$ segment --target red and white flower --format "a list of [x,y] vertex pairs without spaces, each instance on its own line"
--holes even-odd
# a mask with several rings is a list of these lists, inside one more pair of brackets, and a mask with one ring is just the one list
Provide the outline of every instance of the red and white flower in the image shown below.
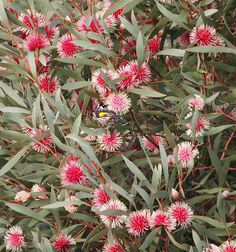
[[236,242],[234,241],[227,241],[220,246],[222,247],[220,247],[222,252],[236,252]]
[[26,51],[34,51],[45,48],[46,47],[50,45],[48,38],[43,35],[40,33],[31,33],[33,34],[29,34],[26,38],[24,47]]
[[155,228],[162,227],[168,230],[169,231],[173,231],[175,229],[176,225],[176,221],[168,212],[160,210],[158,210],[153,212],[149,219],[149,224],[151,229]]
[[38,85],[39,89],[43,92],[49,93],[50,95],[54,95],[59,85],[59,82],[57,78],[56,77],[52,78],[51,76],[46,73],[42,73],[38,78]]
[[148,46],[150,54],[152,55],[158,52],[159,50],[160,52],[160,48],[161,38],[157,35],[156,35],[151,39],[149,41]]
[[198,154],[199,153],[196,147],[195,149],[191,142],[183,142],[179,144],[178,145],[178,160],[181,166],[183,167],[187,167],[194,164],[194,159]]
[[106,185],[101,185],[97,188],[94,190],[93,195],[93,200],[92,200],[94,205],[99,208],[105,204],[110,200],[110,197],[104,188],[105,186],[111,190],[112,190],[110,186],[108,184]]
[[164,147],[166,144],[166,142],[164,138],[156,135],[151,136],[150,137],[153,141],[154,143],[155,141],[155,144],[150,141],[150,140],[145,137],[142,137],[142,142],[144,146],[144,148],[150,151],[155,153],[159,153],[159,143],[161,143]]
[[[204,135],[205,131],[209,129],[210,127],[210,123],[207,119],[199,117],[197,120],[195,130],[195,136],[198,137],[202,137]],[[186,132],[187,135],[192,137],[193,135],[192,123],[189,123],[186,125],[188,129]]]
[[184,228],[188,226],[191,222],[193,217],[193,212],[191,208],[187,203],[181,202],[177,202],[173,204],[172,203],[168,210],[168,212],[176,221],[177,225],[179,225]]
[[149,211],[145,209],[146,210],[131,212],[126,222],[126,226],[128,231],[131,235],[137,236],[141,236],[143,234],[149,229],[149,225],[148,221],[150,217],[150,215]]
[[91,80],[94,86],[101,96],[107,96],[110,92],[110,87],[107,85],[105,80],[104,79],[103,74],[109,80],[113,80],[118,78],[119,77],[117,73],[111,70],[108,70],[104,68],[102,68],[93,72]]
[[[70,212],[68,213],[73,213],[77,211],[78,210],[78,206],[76,205],[70,204],[72,205],[68,205],[64,207],[66,211]],[[78,198],[75,196],[71,196],[66,198],[65,199],[66,202],[71,201],[78,201]]]
[[[32,188],[31,187],[31,192],[36,193],[46,192],[46,189],[44,187],[37,184],[34,184]],[[37,198],[40,199],[48,199],[48,195],[46,194],[41,194],[43,195],[38,195]]]
[[199,46],[223,46],[224,44],[223,40],[222,40],[216,32],[215,28],[213,27],[202,24],[199,28],[195,27],[194,28],[190,34],[190,42],[195,44]]
[[80,51],[80,47],[74,44],[76,37],[72,34],[69,33],[64,35],[59,39],[57,46],[57,50],[60,56],[65,58],[68,57],[73,57]]
[[184,46],[188,46],[190,43],[190,33],[188,32],[186,32],[184,33],[178,37],[178,41],[180,44],[180,45]]
[[102,215],[103,210],[104,211],[111,210],[118,210],[122,211],[127,212],[127,209],[125,205],[120,200],[116,200],[112,199],[109,201],[100,208],[100,217],[103,223],[107,226],[113,228],[122,227],[122,225],[126,222],[127,216],[125,215],[117,215],[113,214],[107,215]]
[[100,149],[109,152],[113,152],[117,150],[121,147],[122,143],[123,142],[121,136],[120,138],[119,133],[107,131],[106,132],[102,134],[97,137],[98,142],[100,145]]
[[203,98],[199,95],[194,95],[194,98],[190,98],[188,101],[188,105],[190,109],[199,110],[203,110],[205,103]]
[[72,246],[76,244],[76,242],[74,238],[73,238],[69,235],[61,235],[59,236],[58,236],[56,240],[52,241],[52,245],[54,246],[57,251],[62,252],[67,252]]
[[104,102],[107,106],[108,110],[110,110],[116,113],[117,114],[125,114],[128,112],[131,105],[131,100],[132,99],[128,98],[128,95],[124,93],[120,93],[114,94],[116,93],[112,93],[107,97],[105,98],[105,102]]
[[86,184],[87,180],[87,178],[83,170],[81,165],[75,160],[68,160],[62,169],[60,176],[61,178],[61,183],[63,186],[72,185],[82,185]]
[[127,251],[123,248],[122,247],[118,242],[112,242],[114,243],[109,243],[105,244],[105,246],[103,248],[102,252],[125,252]]
[[6,250],[9,250],[13,252],[17,252],[22,250],[26,245],[24,237],[22,228],[18,226],[13,226],[7,231],[4,237],[4,242],[6,246]]
[[[49,149],[53,144],[53,142],[51,136],[47,136],[47,137],[42,138],[32,143],[32,148],[36,151],[41,153],[45,153],[49,151]],[[30,136],[34,138],[34,137],[38,136],[37,137],[42,135],[48,131],[48,128],[45,124],[44,126],[40,126],[40,128],[38,129],[33,129],[30,134]]]
[[77,30],[81,33],[85,35],[89,32],[99,33],[103,33],[104,31],[104,30],[99,20],[98,19],[91,16],[81,16],[78,21],[77,24]]

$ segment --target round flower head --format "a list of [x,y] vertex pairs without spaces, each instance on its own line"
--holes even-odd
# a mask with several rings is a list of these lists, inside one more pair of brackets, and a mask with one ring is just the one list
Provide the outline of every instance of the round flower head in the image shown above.
[[45,28],[47,38],[51,41],[56,37],[58,37],[60,32],[59,31],[59,27],[55,26],[51,26],[50,22],[49,24],[46,25]]
[[161,38],[159,36],[155,35],[152,39],[149,40],[148,47],[151,54],[154,54],[158,52],[159,50],[160,52],[160,48]]
[[87,179],[85,174],[81,166],[78,162],[79,161],[72,160],[68,160],[62,169],[61,174],[61,183],[63,186],[72,185],[82,185],[86,184]]
[[22,227],[17,226],[13,226],[7,231],[4,237],[4,242],[6,246],[6,250],[9,250],[15,252],[21,251],[22,248],[26,246],[26,244],[24,238],[23,232],[21,228]]
[[122,247],[118,242],[114,242],[112,243],[107,243],[103,248],[102,252],[126,252],[124,248],[122,248]]
[[98,19],[91,16],[81,16],[77,23],[77,30],[81,33],[85,35],[89,32],[99,33],[103,33],[104,31],[104,30],[101,24]]
[[122,139],[123,138],[119,137],[119,133],[114,132],[112,133],[109,131],[107,131],[101,135],[99,135],[97,139],[98,139],[98,143],[100,144],[100,149],[109,152],[113,152],[117,150],[121,147],[122,143]]
[[124,77],[124,79],[120,80],[118,84],[119,89],[127,89],[132,88],[142,83],[146,83],[150,81],[151,73],[151,72],[147,64],[145,63],[143,63],[139,70],[139,66],[137,60],[133,60],[123,67],[121,67],[118,71],[119,77]]
[[181,202],[177,202],[173,204],[171,204],[171,205],[168,211],[168,212],[175,220],[177,224],[184,228],[188,226],[191,222],[193,217],[193,212],[189,205],[187,203]]
[[[99,187],[94,190],[93,195],[93,204],[97,207],[99,208],[105,204],[110,200],[110,197],[104,188],[105,185],[101,185]],[[109,189],[111,189],[109,185],[106,185]]]
[[227,241],[221,245],[221,251],[224,252],[236,252],[236,242],[234,241]]
[[174,230],[176,225],[176,221],[168,212],[160,210],[156,210],[158,211],[154,211],[149,219],[149,222],[150,228],[155,228],[162,227],[168,230],[168,231],[172,231]]
[[60,56],[63,57],[74,57],[80,50],[79,46],[78,46],[73,43],[76,39],[76,37],[72,34],[68,34],[70,33],[63,35],[59,40],[57,46],[57,50]]
[[[32,142],[32,148],[36,151],[41,153],[45,153],[49,151],[50,146],[53,144],[51,136],[47,136],[47,137],[42,138],[36,141],[38,142]],[[40,136],[44,134],[47,130],[48,132],[48,128],[45,124],[45,126],[40,126],[40,129],[33,129],[30,135],[32,137]]]
[[220,248],[220,247],[217,246],[213,244],[210,244],[208,248],[207,248],[202,252],[222,252]]
[[[207,131],[210,127],[210,124],[208,120],[203,118],[198,118],[196,123],[195,132],[195,136],[198,137],[202,137],[204,135],[205,131],[206,129]],[[186,132],[187,135],[193,137],[192,123],[189,123],[186,125],[188,129]]]
[[131,212],[126,222],[126,226],[128,230],[128,233],[135,236],[140,236],[146,232],[149,228],[148,220],[150,216],[150,214],[147,210],[144,210],[140,211]]
[[178,160],[181,166],[184,167],[189,167],[189,166],[194,164],[194,159],[198,154],[199,153],[197,149],[192,146],[191,142],[183,142],[179,144],[178,145]]
[[107,84],[106,86],[106,81],[105,81],[103,76],[107,76],[105,77],[109,80],[113,80],[117,78],[118,78],[118,74],[111,70],[108,70],[104,68],[102,68],[93,72],[91,80],[94,86],[101,96],[107,96],[110,92],[110,88]]
[[[70,212],[68,213],[73,213],[77,211],[78,210],[78,206],[76,205],[69,205],[68,207],[68,205],[64,207],[66,211]],[[78,198],[75,196],[71,196],[67,198],[65,198],[65,201],[78,201]]]
[[204,100],[201,96],[197,95],[194,95],[194,98],[190,98],[188,101],[188,104],[190,109],[199,110],[203,110],[204,106],[205,102],[204,104]]
[[161,137],[156,135],[154,135],[150,137],[156,144],[155,146],[150,140],[145,137],[142,138],[142,143],[143,141],[144,148],[155,153],[158,153],[159,151],[159,143],[160,143],[165,146],[166,144],[164,138]]
[[214,28],[210,26],[205,26],[204,24],[197,28],[195,27],[190,34],[190,42],[198,45],[199,46],[212,46],[216,45],[216,32],[215,28]]
[[52,245],[54,246],[57,251],[62,252],[67,252],[71,247],[71,246],[76,244],[76,242],[74,238],[73,238],[69,235],[62,235],[58,236],[56,240],[52,241]]
[[[39,184],[34,184],[32,188],[31,187],[31,192],[39,193],[40,192],[45,192],[46,191],[44,187],[42,186],[37,185]],[[42,194],[44,195],[38,195],[37,198],[40,199],[48,199],[48,195],[46,194]]]
[[[100,217],[103,223],[107,226],[111,226],[111,228],[123,227],[122,226],[122,224],[125,223],[126,219],[127,219],[126,215],[111,215],[113,214],[107,215],[102,215],[102,213],[101,212]],[[126,212],[127,210],[126,206],[119,200],[116,200],[112,199],[109,201],[100,208],[100,212],[106,211],[109,210],[118,210]]]
[[124,56],[128,54],[131,56],[135,57],[136,55],[136,41],[131,35],[130,37],[126,37],[124,41],[122,41],[121,54]]
[[39,88],[41,91],[49,93],[51,95],[55,94],[55,92],[57,88],[59,85],[58,79],[56,78],[51,78],[48,74],[44,73],[45,74],[41,74],[38,78],[38,84]]
[[15,196],[15,201],[18,202],[22,202],[22,203],[26,202],[31,198],[31,194],[23,190],[24,191],[17,192]]
[[110,110],[116,113],[117,114],[124,114],[128,112],[131,105],[131,101],[130,98],[128,98],[127,94],[123,93],[119,93],[115,94],[116,93],[112,93],[107,97],[105,98],[105,102],[104,102],[107,106],[108,110]]
[[46,18],[45,15],[42,14],[38,12],[34,12],[28,9],[27,9],[26,13],[22,13],[20,14],[18,19],[27,26],[25,27],[20,27],[20,30],[26,34],[27,34],[31,31],[33,31],[38,28],[41,27],[45,27]]
[[183,33],[179,38],[178,36],[178,41],[180,44],[180,45],[184,46],[188,46],[190,43],[190,33],[188,32]]
[[25,46],[25,50],[30,51],[35,51],[46,47],[49,46],[49,40],[40,33],[33,33],[35,34],[30,34],[26,37]]

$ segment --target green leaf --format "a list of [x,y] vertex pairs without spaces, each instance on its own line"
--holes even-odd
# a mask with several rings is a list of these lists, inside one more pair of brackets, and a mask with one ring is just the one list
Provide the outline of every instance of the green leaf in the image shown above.
[[151,89],[140,89],[134,88],[129,91],[132,93],[137,94],[144,97],[150,97],[161,98],[166,96],[166,95]]
[[138,36],[136,44],[136,52],[139,66],[140,68],[142,64],[143,64],[145,56],[145,51],[144,38],[142,32],[140,31],[138,35]]
[[184,57],[185,53],[185,51],[181,49],[165,49],[160,51],[156,54],[161,56],[162,55],[167,56],[165,55],[169,56],[182,57]]
[[159,143],[159,147],[160,151],[161,161],[163,169],[164,176],[165,180],[165,185],[168,190],[169,176],[168,161],[168,160],[165,149],[164,148],[162,144],[161,143],[160,141]]
[[198,251],[202,251],[203,247],[203,244],[199,236],[196,231],[192,230],[192,234],[193,240],[198,250]]
[[205,135],[209,136],[217,134],[220,132],[224,131],[226,129],[230,128],[234,126],[233,124],[229,125],[224,125],[216,127],[211,127],[205,134]]
[[31,72],[33,75],[36,80],[37,78],[37,72],[36,68],[35,59],[34,53],[33,51],[29,51],[28,55],[27,56],[27,60],[28,60]]
[[5,11],[4,2],[3,0],[0,0],[0,21],[8,27],[9,27],[9,22]]
[[2,176],[11,170],[18,162],[25,154],[27,151],[29,147],[28,145],[27,147],[25,147],[21,150],[2,167],[0,171],[0,176]]
[[197,47],[195,47],[184,49],[188,52],[201,53],[227,53],[236,54],[236,48],[223,47],[217,46],[201,46]]
[[177,247],[184,251],[189,251],[189,245],[185,244],[181,244],[177,242],[171,234],[167,231],[166,231],[168,236],[173,244]]
[[182,15],[180,15],[174,14],[168,10],[156,0],[155,1],[157,6],[160,12],[171,21],[176,24],[188,30],[190,29],[183,23],[186,22],[186,18],[187,16],[184,17],[183,13]]
[[82,88],[85,87],[92,86],[92,83],[88,81],[81,81],[77,82],[74,82],[63,85],[62,88],[63,90],[67,90],[69,91]]
[[226,229],[224,228],[229,227],[233,225],[234,224],[233,222],[229,223],[223,223],[218,221],[206,216],[200,216],[194,215],[194,218],[192,219],[202,221],[207,223],[214,227],[219,228]]
[[5,206],[6,205],[13,210],[26,216],[28,216],[40,221],[47,223],[47,224],[52,225],[49,222],[40,215],[40,212],[38,212],[22,205],[21,205],[10,203],[5,202]]
[[144,175],[135,164],[128,159],[124,156],[122,154],[123,159],[125,162],[127,166],[134,175],[138,178],[139,178],[140,181],[147,181],[146,177]]

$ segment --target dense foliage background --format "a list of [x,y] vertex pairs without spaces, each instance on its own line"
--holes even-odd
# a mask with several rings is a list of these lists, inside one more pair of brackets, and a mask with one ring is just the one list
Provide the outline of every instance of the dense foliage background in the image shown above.
[[125,251],[186,251],[193,252],[198,251],[231,252],[236,251],[236,226],[235,222],[236,176],[235,124],[236,120],[236,41],[235,0],[152,0],[88,1],[42,0],[0,0],[0,144],[0,251],[10,250],[15,251],[102,251],[106,252]]

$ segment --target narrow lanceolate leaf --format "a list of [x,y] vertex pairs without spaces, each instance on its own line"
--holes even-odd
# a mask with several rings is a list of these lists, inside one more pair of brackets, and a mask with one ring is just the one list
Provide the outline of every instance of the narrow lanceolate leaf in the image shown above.
[[3,0],[0,0],[0,20],[4,25],[9,26],[9,22],[5,11],[4,2]]
[[160,142],[159,145],[161,159],[163,170],[165,181],[166,188],[168,188],[169,176],[168,164],[168,160],[165,149],[164,148],[162,144]]
[[144,38],[142,32],[140,31],[138,35],[136,46],[136,52],[139,65],[140,68],[142,64],[143,64],[145,55],[145,51]]
[[166,95],[154,90],[150,89],[142,89],[134,88],[129,91],[132,93],[137,94],[144,97],[154,97],[158,98],[165,97]]
[[147,180],[143,173],[140,170],[136,165],[124,156],[122,155],[123,158],[127,166],[136,177],[139,178],[140,181],[145,181]]
[[40,212],[38,212],[22,205],[21,205],[10,203],[5,202],[5,206],[6,205],[13,210],[26,216],[28,216],[38,220],[46,223],[50,225],[50,223],[44,218],[40,215]]
[[217,46],[198,46],[200,47],[196,47],[188,48],[186,50],[187,52],[202,53],[227,53],[236,54],[236,48],[223,47]]
[[2,176],[12,169],[25,154],[27,151],[29,147],[28,145],[27,147],[25,147],[21,150],[11,159],[1,168],[0,172],[0,176]]

